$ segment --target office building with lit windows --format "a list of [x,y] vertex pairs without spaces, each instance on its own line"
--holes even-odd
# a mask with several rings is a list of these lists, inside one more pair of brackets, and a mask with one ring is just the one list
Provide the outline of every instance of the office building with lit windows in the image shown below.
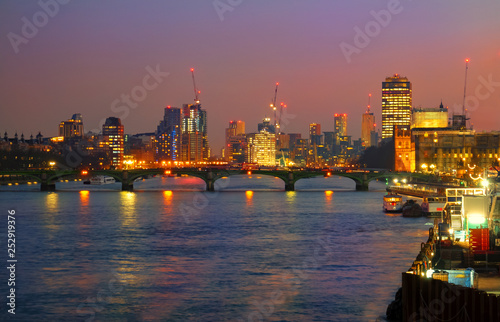
[[155,135],[155,157],[157,161],[176,161],[180,160],[181,146],[180,142],[181,140],[181,109],[176,107],[166,106],[164,113],[164,117],[158,126]]
[[73,115],[72,118],[66,121],[62,121],[59,126],[59,136],[64,138],[65,140],[70,138],[79,137],[79,138],[83,137],[83,126],[82,115],[78,113]]
[[411,126],[411,120],[412,92],[411,84],[406,77],[402,77],[398,74],[396,74],[392,77],[387,77],[384,83],[382,81],[382,139],[393,138],[394,126]]
[[121,169],[122,167],[124,148],[124,127],[121,123],[121,119],[114,117],[108,117],[105,122],[102,129],[103,143],[109,147],[111,154],[112,161],[111,165],[116,169]]
[[248,162],[257,164],[263,166],[276,166],[276,137],[274,133],[270,133],[264,129],[258,133],[247,134],[248,153],[247,158]]

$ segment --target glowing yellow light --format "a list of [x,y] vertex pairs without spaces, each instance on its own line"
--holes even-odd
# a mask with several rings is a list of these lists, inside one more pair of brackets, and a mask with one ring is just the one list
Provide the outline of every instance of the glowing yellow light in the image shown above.
[[253,191],[246,191],[245,193],[247,198],[252,198],[253,196]]
[[469,217],[469,223],[476,224],[481,224],[485,222],[485,217],[483,215],[479,214],[471,214],[467,217]]
[[173,194],[173,192],[171,191],[164,191],[164,196],[169,197],[171,197]]
[[330,190],[326,190],[328,191],[325,191],[325,195],[327,196],[331,196],[333,193],[334,192]]
[[247,175],[251,175],[253,173],[251,171],[247,171]]

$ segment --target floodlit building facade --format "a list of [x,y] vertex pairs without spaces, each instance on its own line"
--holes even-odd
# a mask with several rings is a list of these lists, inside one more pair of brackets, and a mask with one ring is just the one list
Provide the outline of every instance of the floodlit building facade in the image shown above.
[[257,164],[263,166],[276,166],[276,138],[274,133],[270,133],[264,129],[258,133],[247,134],[248,154],[248,162]]

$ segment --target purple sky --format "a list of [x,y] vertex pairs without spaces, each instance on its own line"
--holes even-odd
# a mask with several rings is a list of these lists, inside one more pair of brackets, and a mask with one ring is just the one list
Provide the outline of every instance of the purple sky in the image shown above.
[[[324,132],[333,130],[333,113],[348,113],[348,134],[359,139],[361,116],[366,107],[368,93],[372,93],[372,109],[379,127],[381,118],[381,81],[395,73],[408,77],[413,87],[413,106],[437,107],[442,99],[445,106],[461,108],[464,82],[464,58],[470,57],[467,91],[471,118],[476,130],[500,130],[498,115],[500,104],[500,18],[500,1],[494,0],[476,2],[464,0],[428,1],[367,1],[220,0],[219,3],[231,3],[237,5],[219,15],[212,1],[129,1],[110,1],[73,1],[59,6],[58,11],[46,20],[38,1],[1,1],[0,6],[0,76],[1,132],[35,134],[39,131],[46,136],[58,135],[58,123],[76,113],[82,113],[86,131],[98,128],[102,119],[111,116],[121,117],[127,134],[155,131],[166,105],[179,106],[194,100],[190,68],[194,66],[202,105],[208,112],[209,139],[214,154],[219,154],[224,138],[224,129],[231,119],[246,121],[247,132],[255,131],[263,117],[272,115],[269,104],[273,95],[275,82],[280,82],[278,101],[287,102],[289,118],[283,131],[307,133],[309,123],[320,123]],[[341,49],[341,42],[354,46],[355,26],[363,30],[372,26],[369,42],[346,59]],[[370,11],[386,10],[392,4],[393,11],[386,26],[377,25]],[[141,100],[134,109],[118,104],[122,94],[130,95],[134,87]],[[150,90],[140,90],[148,67],[161,70],[157,83],[152,77],[145,81]],[[39,26],[35,35],[26,27],[22,30],[26,19],[32,23],[35,17]],[[56,0],[42,0],[51,4]]]

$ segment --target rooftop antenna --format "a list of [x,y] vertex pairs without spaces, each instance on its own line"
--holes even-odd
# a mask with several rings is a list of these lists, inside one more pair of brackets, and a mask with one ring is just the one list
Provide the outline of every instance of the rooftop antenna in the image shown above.
[[371,93],[369,93],[368,98],[367,113],[370,113],[370,105]]
[[465,124],[464,124],[466,127],[466,119],[467,121],[466,114],[465,102],[466,96],[466,90],[467,78],[468,64],[470,60],[468,59],[470,58],[466,58],[465,61],[465,75],[464,90],[463,101],[463,105],[462,116],[463,114]]

